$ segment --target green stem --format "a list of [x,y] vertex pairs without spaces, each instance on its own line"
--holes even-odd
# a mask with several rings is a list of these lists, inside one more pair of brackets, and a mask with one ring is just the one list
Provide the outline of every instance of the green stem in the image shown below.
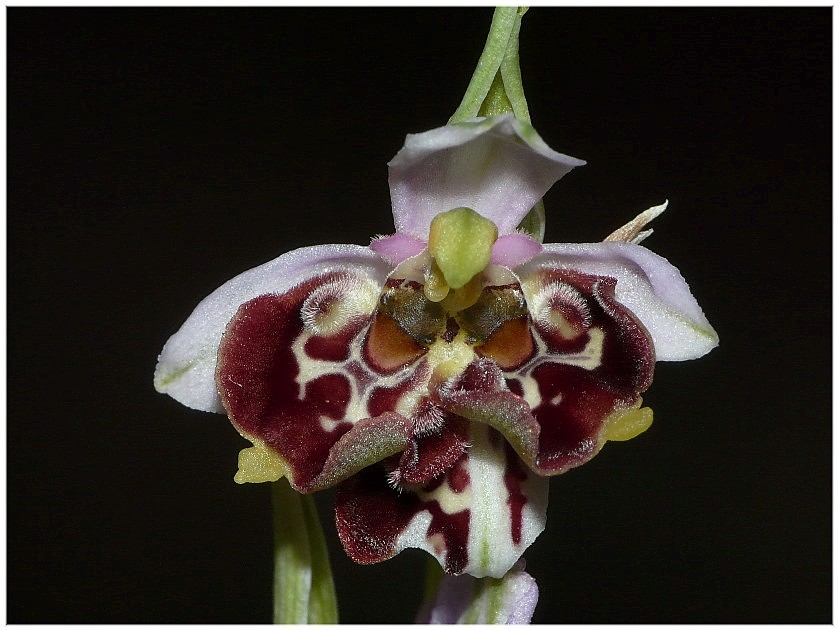
[[273,523],[274,533],[274,624],[337,623],[337,602],[324,537],[317,515],[313,499],[309,496],[301,495],[292,489],[285,478],[272,484]]
[[313,497],[307,495],[300,497],[303,503],[305,520],[309,537],[312,574],[308,622],[320,624],[338,624],[338,613],[337,600],[325,538],[319,519]]
[[423,596],[424,601],[430,600],[435,596],[444,573],[442,568],[437,560],[433,556],[429,556],[426,560],[426,566],[424,583]]
[[527,7],[520,7],[510,36],[505,55],[501,64],[499,72],[506,95],[511,105],[511,109],[517,118],[526,122],[531,122],[528,106],[524,93],[519,60],[519,36],[521,25],[521,19],[526,11]]
[[515,28],[516,22],[520,22],[519,10],[515,7],[499,7],[495,9],[492,22],[484,49],[478,61],[477,66],[463,98],[459,106],[447,123],[452,124],[476,117],[488,93],[505,57],[510,38]]

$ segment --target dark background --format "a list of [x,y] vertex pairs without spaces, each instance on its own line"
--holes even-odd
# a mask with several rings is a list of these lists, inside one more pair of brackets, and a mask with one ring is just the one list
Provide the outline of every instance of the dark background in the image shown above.
[[[227,278],[298,246],[334,242],[368,243],[369,236],[392,230],[385,165],[407,134],[443,125],[458,104],[484,42],[492,9],[8,9],[8,622],[270,622],[271,537],[268,487],[231,482],[242,440],[223,417],[188,410],[152,388],[157,353],[198,301]],[[654,385],[644,398],[656,413],[654,427],[631,443],[611,443],[589,464],[552,481],[548,527],[525,556],[542,589],[535,622],[831,622],[831,9],[536,9],[523,19],[521,64],[534,125],[552,147],[587,160],[548,194],[548,241],[596,241],[648,206],[671,200],[647,245],[679,266],[721,338],[721,347],[696,362],[658,364]],[[357,567],[338,549],[327,494],[320,497],[345,622],[408,622],[419,602],[424,556],[415,549],[379,566]]]

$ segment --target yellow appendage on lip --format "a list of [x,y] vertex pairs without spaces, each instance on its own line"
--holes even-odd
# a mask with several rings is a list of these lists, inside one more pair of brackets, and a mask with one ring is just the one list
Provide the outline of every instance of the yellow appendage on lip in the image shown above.
[[239,484],[248,483],[259,483],[278,480],[286,474],[287,464],[280,456],[266,446],[260,441],[254,441],[254,446],[241,450],[238,459],[238,471],[234,477],[234,481]]
[[614,412],[605,422],[601,436],[607,441],[627,441],[643,433],[651,426],[653,419],[653,409],[646,407],[640,408],[643,399],[639,399],[635,406],[631,408]]

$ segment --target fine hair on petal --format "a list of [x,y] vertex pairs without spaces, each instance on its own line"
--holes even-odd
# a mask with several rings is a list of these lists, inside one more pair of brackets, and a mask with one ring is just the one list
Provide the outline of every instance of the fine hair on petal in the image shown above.
[[300,316],[306,328],[316,335],[332,335],[340,331],[355,318],[369,315],[375,307],[378,295],[374,287],[367,281],[355,275],[343,274],[318,287],[307,297],[300,310]]
[[[573,338],[590,327],[592,319],[587,301],[580,291],[568,283],[558,280],[551,280],[529,296],[530,312],[532,319],[547,329],[558,333],[567,338]],[[572,316],[575,321],[571,321],[568,316]]]

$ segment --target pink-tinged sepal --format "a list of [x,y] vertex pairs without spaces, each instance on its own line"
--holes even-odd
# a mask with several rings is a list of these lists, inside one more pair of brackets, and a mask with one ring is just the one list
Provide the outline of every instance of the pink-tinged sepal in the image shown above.
[[176,333],[167,341],[159,356],[154,376],[155,388],[191,408],[220,413],[225,411],[218,393],[215,380],[218,348],[226,326],[241,305],[249,300],[262,295],[283,293],[302,283],[318,276],[336,271],[345,271],[378,287],[382,286],[392,268],[369,248],[355,245],[324,245],[297,249],[264,264],[244,272],[224,284],[202,300]]
[[615,296],[618,302],[629,309],[644,325],[654,341],[656,361],[687,360],[701,357],[718,345],[718,336],[708,321],[679,271],[665,259],[642,246],[631,243],[606,242],[583,244],[546,244],[543,251],[516,272],[524,278],[544,267],[573,270],[587,274],[616,278]]
[[585,162],[552,150],[530,125],[510,114],[484,119],[476,119],[407,136],[403,147],[389,163],[389,178],[394,220],[397,231],[427,241],[431,221],[439,213],[462,207],[470,208],[495,223],[501,235],[510,234],[550,187],[560,178]]

